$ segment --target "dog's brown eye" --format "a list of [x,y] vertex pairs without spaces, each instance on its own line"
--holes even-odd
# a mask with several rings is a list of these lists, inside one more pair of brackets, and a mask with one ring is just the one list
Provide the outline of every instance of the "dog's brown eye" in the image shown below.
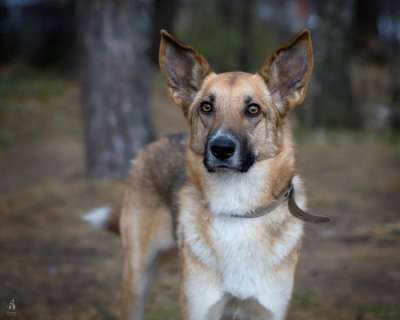
[[202,102],[200,106],[200,108],[201,112],[206,113],[211,113],[213,111],[213,107],[211,103],[207,102]]
[[246,111],[247,114],[251,116],[255,116],[259,114],[261,110],[260,106],[254,103],[253,103],[249,105],[248,104]]

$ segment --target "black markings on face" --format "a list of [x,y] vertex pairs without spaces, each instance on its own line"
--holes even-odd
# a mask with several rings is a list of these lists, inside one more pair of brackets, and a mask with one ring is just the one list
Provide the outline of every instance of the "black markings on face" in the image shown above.
[[244,103],[247,105],[251,103],[253,100],[251,96],[247,95],[246,95],[244,99]]

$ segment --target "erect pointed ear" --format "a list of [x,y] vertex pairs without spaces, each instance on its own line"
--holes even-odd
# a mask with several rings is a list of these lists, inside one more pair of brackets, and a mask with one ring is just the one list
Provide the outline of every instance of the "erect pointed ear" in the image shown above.
[[159,57],[160,69],[167,79],[169,91],[175,103],[182,108],[186,116],[188,108],[192,102],[195,94],[199,90],[204,79],[211,71],[208,63],[205,58],[195,51],[192,47],[182,44],[177,41],[165,30],[161,30],[161,39]]
[[272,56],[267,59],[259,70],[259,74],[263,77],[266,82],[267,86],[271,93],[272,98],[280,113],[284,115],[293,107],[303,102],[307,90],[313,67],[313,52],[310,31],[304,30],[298,34],[285,46],[276,51]]

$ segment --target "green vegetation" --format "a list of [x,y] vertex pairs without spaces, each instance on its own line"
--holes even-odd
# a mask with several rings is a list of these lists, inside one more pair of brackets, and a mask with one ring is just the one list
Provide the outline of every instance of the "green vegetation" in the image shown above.
[[389,305],[365,305],[361,306],[357,306],[358,313],[362,319],[364,315],[369,316],[374,318],[372,319],[389,320],[393,320],[398,319],[399,315],[394,307]]
[[308,311],[312,309],[318,308],[320,305],[319,297],[312,291],[310,290],[305,290],[307,291],[299,292],[295,292],[292,301],[292,307],[295,309],[299,309]]
[[239,63],[238,58],[238,54],[241,47],[245,46],[247,55],[249,56],[249,70],[242,70],[245,71],[254,72],[261,65],[265,58],[275,50],[277,41],[274,37],[276,36],[276,32],[268,28],[263,22],[258,19],[253,20],[254,27],[252,31],[252,35],[242,39],[239,35],[241,31],[240,20],[240,10],[228,13],[219,8],[217,2],[213,1],[195,1],[190,16],[177,31],[177,36],[185,42],[195,45],[195,48],[208,59],[212,67],[218,72],[237,70]]
[[11,147],[16,144],[37,140],[41,134],[50,134],[52,135],[61,131],[76,131],[79,127],[79,108],[77,98],[77,91],[76,84],[71,81],[64,79],[53,71],[38,71],[20,64],[16,64],[0,70],[0,148]]

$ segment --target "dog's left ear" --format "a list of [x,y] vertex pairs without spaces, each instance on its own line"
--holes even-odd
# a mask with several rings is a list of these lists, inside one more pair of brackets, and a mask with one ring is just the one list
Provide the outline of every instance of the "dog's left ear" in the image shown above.
[[161,71],[167,77],[169,91],[175,103],[182,108],[182,109],[186,117],[188,109],[192,102],[196,93],[200,88],[203,81],[207,75],[211,73],[211,69],[206,59],[199,54],[196,50],[189,46],[182,44],[176,40],[167,32],[165,30],[161,30],[161,39],[159,56],[159,60]]
[[313,67],[313,53],[311,37],[309,30],[304,30],[296,35],[293,40],[283,47],[278,50],[270,57],[266,60],[258,72],[264,79],[271,94],[273,100],[282,115],[285,115],[290,109],[303,102],[307,90]]

